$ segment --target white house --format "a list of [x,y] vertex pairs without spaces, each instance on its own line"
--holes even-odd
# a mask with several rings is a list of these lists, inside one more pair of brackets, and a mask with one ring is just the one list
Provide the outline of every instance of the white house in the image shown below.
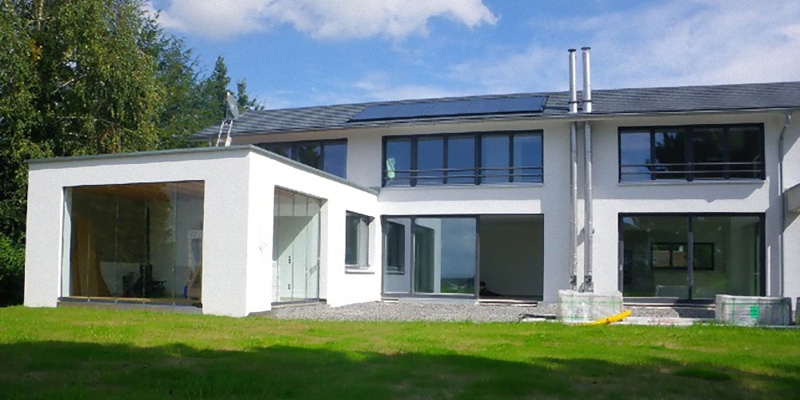
[[[233,146],[41,160],[30,162],[26,264],[25,305],[52,307],[67,301],[171,304],[202,308],[202,313],[237,316],[271,309],[274,304],[324,300],[332,306],[402,297],[501,299],[554,302],[559,289],[621,291],[628,302],[710,302],[716,294],[800,296],[800,124],[791,121],[800,107],[800,82],[590,91],[587,78],[582,91],[416,100],[246,112],[232,123]],[[215,141],[220,127],[209,127],[197,136]]]

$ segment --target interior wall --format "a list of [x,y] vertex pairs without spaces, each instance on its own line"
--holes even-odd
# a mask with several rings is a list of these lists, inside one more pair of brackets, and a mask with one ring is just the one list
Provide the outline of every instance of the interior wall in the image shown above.
[[539,297],[543,296],[544,260],[544,217],[540,215],[522,215],[498,216],[481,216],[479,220],[480,226],[480,281],[486,283],[486,289],[502,296],[518,296]]

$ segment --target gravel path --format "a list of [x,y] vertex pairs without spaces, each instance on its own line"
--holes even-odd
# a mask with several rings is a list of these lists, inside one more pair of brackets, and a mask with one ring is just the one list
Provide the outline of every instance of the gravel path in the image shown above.
[[[363,303],[334,308],[322,303],[282,307],[259,315],[280,319],[297,319],[339,321],[460,321],[483,322],[515,322],[535,316],[557,315],[557,304],[541,304],[534,306],[483,304],[477,305],[472,302],[452,303],[399,301],[401,302],[377,302]],[[714,318],[713,310],[693,308],[647,307],[632,307],[634,317],[661,318]]]
[[336,321],[460,321],[483,322],[518,322],[522,316],[529,314],[550,314],[555,315],[556,305],[523,306],[505,305],[476,305],[472,302],[458,303],[398,302],[371,302],[350,305],[341,307],[330,307],[325,304],[317,304],[278,308],[266,313],[259,314],[279,319],[302,319]]

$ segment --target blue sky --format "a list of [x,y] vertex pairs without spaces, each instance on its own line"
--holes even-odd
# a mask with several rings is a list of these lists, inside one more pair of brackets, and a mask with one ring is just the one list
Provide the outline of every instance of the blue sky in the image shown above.
[[224,56],[233,82],[246,77],[248,89],[267,109],[384,100],[410,99],[464,95],[567,90],[567,49],[592,46],[592,82],[594,88],[644,87],[800,80],[800,1],[721,1],[699,0],[632,1],[592,0],[583,1],[409,0],[153,0],[147,7],[158,11],[161,26],[183,39],[195,52],[206,74],[212,67],[218,54]]

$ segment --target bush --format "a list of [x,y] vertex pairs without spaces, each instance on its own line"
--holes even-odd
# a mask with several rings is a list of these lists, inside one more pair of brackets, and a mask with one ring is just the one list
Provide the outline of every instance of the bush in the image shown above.
[[24,245],[16,242],[5,236],[0,233],[0,307],[21,304],[23,301],[24,279]]

